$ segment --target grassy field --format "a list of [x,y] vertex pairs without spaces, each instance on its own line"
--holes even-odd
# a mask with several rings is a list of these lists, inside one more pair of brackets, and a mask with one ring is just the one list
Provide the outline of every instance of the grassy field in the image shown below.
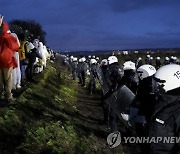
[[[77,82],[72,80],[70,73],[66,67],[60,64],[60,61],[57,57],[55,63],[48,63],[47,67],[44,72],[35,76],[35,83],[29,83],[26,87],[19,91],[15,91],[14,95],[17,97],[17,101],[0,107],[0,154],[22,153],[31,154],[54,154],[69,153],[67,154],[76,153],[81,154],[88,153],[108,153],[106,154],[115,153],[130,153],[135,150],[134,145],[122,145],[112,149],[109,148],[106,142],[106,138],[109,132],[109,128],[102,123],[103,119],[103,113],[101,103],[101,97],[99,92],[94,95],[89,95],[87,88],[82,88]],[[127,56],[119,56],[121,63],[130,57]],[[135,58],[134,56],[130,58]]]
[[0,153],[45,153],[43,152],[52,153],[57,153],[65,151],[70,152],[74,152],[78,143],[77,136],[74,129],[70,124],[70,119],[67,114],[65,114],[64,110],[70,110],[72,113],[77,111],[73,103],[75,102],[77,95],[75,91],[67,87],[63,84],[61,84],[61,78],[57,74],[56,69],[52,65],[48,65],[48,66],[44,72],[36,77],[36,84],[32,83],[28,85],[27,89],[18,97],[16,102],[10,104],[0,109],[0,139],[1,137],[0,146]]
[[67,154],[76,153],[114,153],[114,150],[122,151],[122,147],[120,146],[116,149],[110,150],[106,143],[106,138],[108,134],[108,127],[102,124],[103,115],[99,93],[90,97],[87,88],[82,88],[76,81],[72,81],[70,74],[64,66],[59,66],[59,62],[58,60],[53,64],[49,63],[47,67],[42,74],[35,75],[35,83],[29,83],[26,88],[25,88],[20,91],[15,91],[14,95],[17,97],[17,101],[0,107],[0,154],[22,153],[31,154],[51,154],[69,153]]

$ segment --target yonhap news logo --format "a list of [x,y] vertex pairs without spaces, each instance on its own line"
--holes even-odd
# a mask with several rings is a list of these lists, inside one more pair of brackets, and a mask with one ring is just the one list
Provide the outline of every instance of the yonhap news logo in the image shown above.
[[110,148],[114,148],[118,146],[119,144],[120,146],[121,141],[123,138],[123,143],[133,143],[131,144],[138,143],[138,144],[145,143],[156,143],[173,144],[180,143],[180,137],[124,137],[122,138],[120,132],[116,131],[118,132],[110,133],[107,138],[107,142]]
[[107,142],[110,148],[114,148],[118,146],[121,142],[121,136],[120,132],[116,131],[118,132],[110,133],[107,138]]
[[137,144],[142,143],[158,143],[171,144],[180,143],[180,137],[123,137],[124,141],[124,143],[139,143]]

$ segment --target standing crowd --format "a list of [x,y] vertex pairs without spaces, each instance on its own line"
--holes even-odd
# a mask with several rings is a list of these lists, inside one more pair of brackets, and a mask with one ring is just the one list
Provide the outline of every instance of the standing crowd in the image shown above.
[[[72,79],[77,80],[80,85],[88,88],[89,94],[93,95],[96,91],[97,81],[98,79],[102,89],[102,106],[104,113],[104,123],[108,125],[112,132],[120,131],[123,126],[118,122],[122,119],[127,122],[128,126],[135,130],[138,136],[153,137],[180,137],[180,68],[179,61],[176,56],[164,57],[164,62],[163,63],[161,57],[156,57],[154,65],[152,56],[147,55],[143,63],[141,56],[135,61],[125,61],[121,67],[117,56],[110,56],[106,59],[99,60],[101,59],[95,55],[86,57],[85,56],[78,58],[79,57],[61,55],[64,63],[68,66],[72,73]],[[10,31],[7,23],[3,21],[2,15],[0,18],[0,100],[13,101],[12,89],[18,89],[25,85],[28,82],[34,82],[34,74],[42,72],[46,67],[47,59],[54,59],[55,55],[53,51],[45,46],[39,39],[33,39],[30,37],[26,37],[23,33],[17,35],[13,32]],[[169,153],[180,153],[180,143],[169,144],[160,142],[156,143],[151,143],[147,145],[143,145],[141,151],[143,153],[149,152],[153,154],[160,153],[160,154]],[[126,100],[122,99],[107,101],[114,96],[118,97],[122,91],[122,87],[126,87],[126,90],[131,91],[131,93],[134,97],[132,102],[127,102],[128,106],[121,111],[119,106]],[[87,75],[89,80],[87,85]]]
[[3,21],[3,17],[1,15],[0,20],[0,101],[3,102],[10,102],[15,100],[13,97],[12,90],[19,89],[27,83],[30,82],[34,82],[34,74],[42,72],[46,67],[46,63],[47,59],[53,59],[55,55],[53,51],[45,46],[39,39],[32,39],[31,37],[27,36],[23,33],[16,35],[16,33],[10,31],[10,30],[7,23]]
[[[154,60],[150,55],[146,55],[144,62],[140,56],[136,61],[125,61],[121,67],[117,56],[110,56],[106,59],[100,61],[99,57],[89,55],[88,57],[79,57],[61,55],[65,64],[68,64],[72,71],[72,76],[73,80],[79,79],[78,82],[83,87],[88,86],[89,94],[93,94],[95,92],[97,79],[102,87],[102,106],[104,113],[104,123],[108,125],[112,132],[120,131],[122,126],[121,120],[126,121],[127,126],[134,130],[138,136],[143,137],[180,137],[180,67],[178,58],[174,56],[168,57],[164,57],[164,62],[160,56]],[[154,153],[152,154],[161,153],[176,153],[180,152],[180,143],[169,144],[160,142],[156,143],[142,144],[141,149],[141,153]],[[128,106],[124,110],[118,111],[116,107],[126,102],[120,102],[124,100],[122,95],[119,100],[113,100],[107,101],[113,94],[118,98],[124,86],[134,94],[134,98],[131,103],[127,102]],[[117,104],[114,106],[111,104]]]

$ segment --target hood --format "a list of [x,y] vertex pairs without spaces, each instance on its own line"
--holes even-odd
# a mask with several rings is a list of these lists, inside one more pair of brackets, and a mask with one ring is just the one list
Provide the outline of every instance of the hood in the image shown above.
[[9,32],[9,27],[7,23],[5,22],[4,21],[2,25],[3,27],[3,34],[2,32],[3,35],[7,34],[8,30]]
[[31,50],[35,48],[35,46],[30,42],[27,47]]
[[43,43],[41,42],[39,42],[38,47],[39,50],[44,50],[43,45]]

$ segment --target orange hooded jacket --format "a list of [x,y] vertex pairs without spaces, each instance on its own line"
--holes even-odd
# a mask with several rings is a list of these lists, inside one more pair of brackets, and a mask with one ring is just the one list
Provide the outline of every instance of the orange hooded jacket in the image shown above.
[[9,33],[8,32],[9,28],[7,23],[3,22],[2,25],[3,30],[1,35],[0,36],[0,68],[9,68],[13,67],[13,68],[17,67],[17,63],[15,57],[14,59],[14,55],[13,57],[15,51],[18,51],[19,46],[17,41],[15,37],[14,37]]

